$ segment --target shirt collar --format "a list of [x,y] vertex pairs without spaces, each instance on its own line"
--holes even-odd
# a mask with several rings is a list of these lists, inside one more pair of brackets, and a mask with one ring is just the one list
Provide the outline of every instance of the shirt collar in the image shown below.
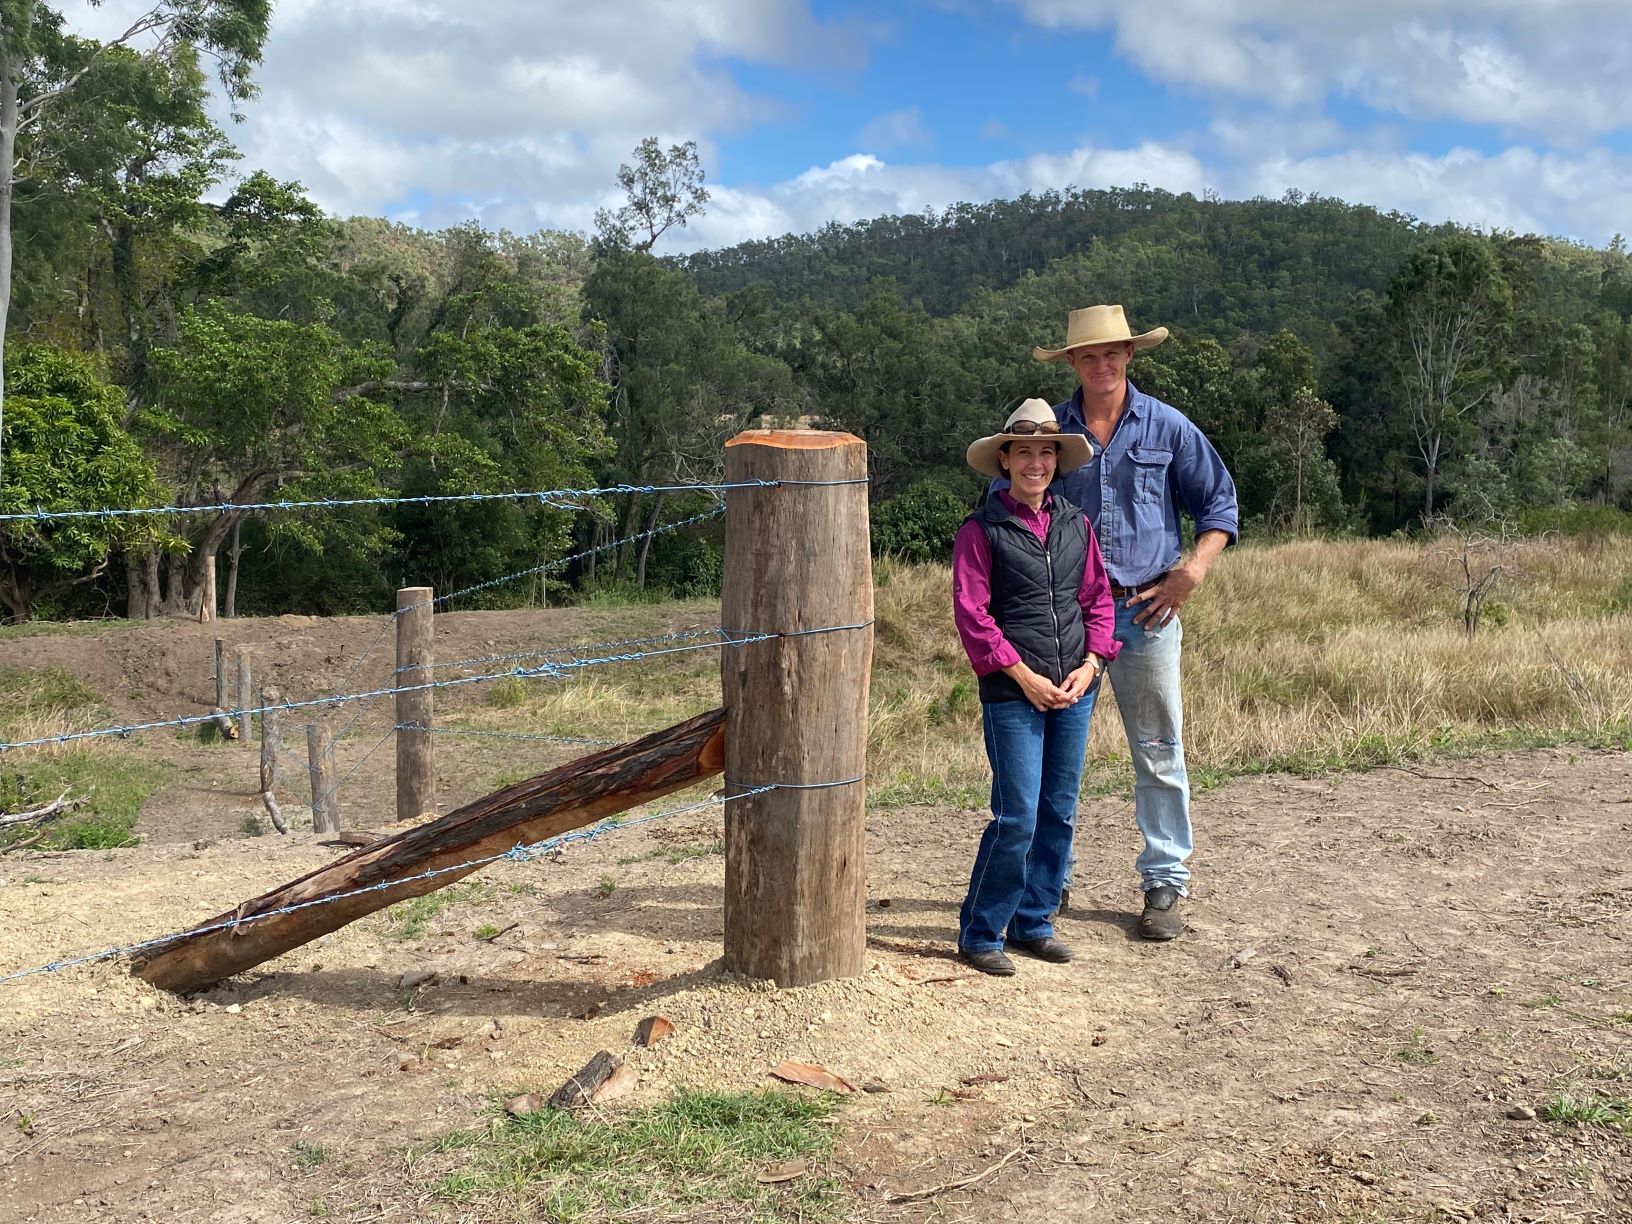
[[1142,392],[1129,380],[1127,384],[1127,396],[1124,411],[1136,417],[1143,417],[1145,404],[1149,397]]
[[1040,509],[1035,511],[1014,498],[1008,489],[998,490],[998,495],[1001,502],[1010,513],[1016,516],[1024,515],[1036,517],[1043,513],[1051,513],[1054,496],[1051,490],[1045,491],[1045,495]]

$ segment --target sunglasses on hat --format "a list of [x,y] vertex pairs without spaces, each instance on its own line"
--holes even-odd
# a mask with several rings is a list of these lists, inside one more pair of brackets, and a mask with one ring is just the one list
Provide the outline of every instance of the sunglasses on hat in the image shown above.
[[1056,435],[1061,432],[1058,423],[1054,421],[1047,421],[1039,422],[1028,420],[1019,420],[1006,425],[1000,432],[1006,434],[1020,436],[1039,434],[1051,434]]

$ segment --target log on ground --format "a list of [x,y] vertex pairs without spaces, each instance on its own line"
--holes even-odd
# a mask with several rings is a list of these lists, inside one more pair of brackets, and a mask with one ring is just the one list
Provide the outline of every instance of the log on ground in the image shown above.
[[[406,879],[430,870],[450,867],[580,828],[713,776],[723,770],[725,711],[715,710],[628,744],[609,748],[495,792],[443,817],[351,854],[198,925],[231,924],[221,929],[179,938],[135,959],[132,972],[152,984],[173,991],[195,991],[328,933],[381,908],[445,887],[481,868],[452,870],[428,879]],[[286,913],[272,913],[285,907],[383,884],[389,886]]]

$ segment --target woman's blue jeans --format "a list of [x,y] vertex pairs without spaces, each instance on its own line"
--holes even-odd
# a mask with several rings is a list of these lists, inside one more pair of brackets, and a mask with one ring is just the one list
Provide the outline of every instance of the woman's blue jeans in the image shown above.
[[1026,700],[995,702],[982,705],[986,751],[992,768],[991,819],[983,832],[960,917],[959,948],[970,953],[1002,948],[1005,938],[1032,940],[1053,935],[1050,919],[1058,905],[1070,855],[1086,745],[1098,684],[1075,704],[1062,710],[1038,711]]

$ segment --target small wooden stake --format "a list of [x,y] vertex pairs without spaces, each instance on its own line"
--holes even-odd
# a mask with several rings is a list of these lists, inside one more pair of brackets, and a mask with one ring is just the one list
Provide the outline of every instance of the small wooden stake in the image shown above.
[[252,716],[247,712],[254,707],[250,657],[246,651],[240,649],[235,652],[237,680],[237,714],[239,737],[246,743],[250,742],[252,737]]
[[608,1080],[622,1065],[622,1061],[608,1051],[603,1050],[596,1053],[580,1071],[565,1082],[548,1100],[549,1108],[568,1110],[587,1104],[604,1082]]
[[239,738],[238,728],[230,714],[219,706],[211,710],[211,717],[213,724],[224,739],[235,740]]
[[336,787],[333,753],[333,734],[327,723],[321,722],[307,725],[307,741],[314,831],[320,833],[338,833],[340,826],[340,813],[339,798]]
[[225,709],[228,704],[226,694],[227,690],[226,677],[224,667],[224,646],[221,638],[215,637],[214,643],[215,709]]
[[[397,818],[399,822],[416,821],[435,814],[436,800],[431,728],[434,708],[433,690],[426,688],[396,694]],[[405,687],[427,684],[434,680],[433,625],[433,587],[400,588],[397,594],[397,670],[394,684]]]
[[277,803],[275,793],[278,769],[278,752],[280,744],[279,715],[276,705],[282,699],[278,689],[268,687],[262,691],[260,703],[265,709],[262,715],[262,735],[260,769],[261,801],[274,828],[281,834],[288,833],[288,826]]

